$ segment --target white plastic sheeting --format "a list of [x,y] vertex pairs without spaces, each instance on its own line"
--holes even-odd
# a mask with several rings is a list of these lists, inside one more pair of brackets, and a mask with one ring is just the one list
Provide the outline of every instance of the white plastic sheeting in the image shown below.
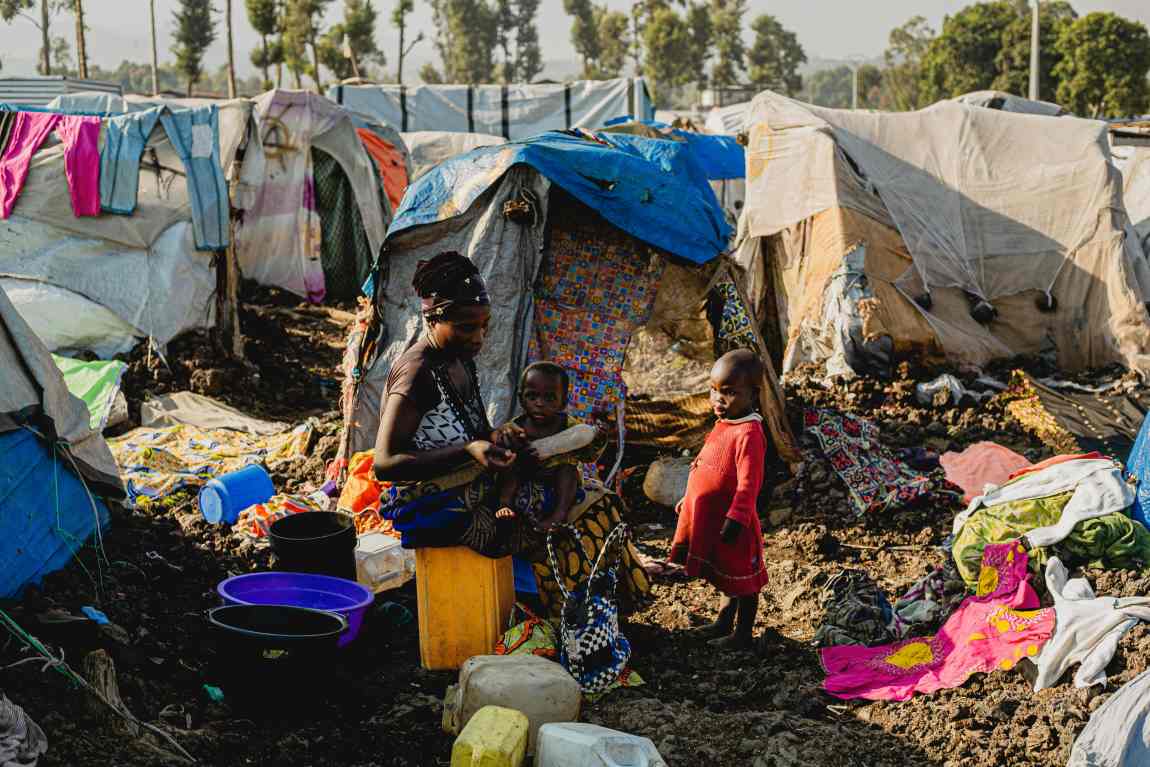
[[620,78],[606,81],[579,81],[563,84],[461,85],[337,85],[329,91],[329,96],[339,104],[399,127],[403,132],[440,131],[490,134],[513,140],[533,136],[549,130],[576,128],[596,129],[615,116],[631,115],[639,119],[653,119],[654,111],[643,78]]
[[35,280],[68,289],[108,309],[125,323],[162,345],[183,331],[213,326],[216,279],[211,259],[195,251],[190,221],[182,221],[168,228],[150,248],[132,248],[101,239],[90,238],[14,215],[0,226],[0,275]]
[[475,133],[460,133],[441,131],[419,131],[400,134],[410,154],[412,169],[412,182],[443,161],[480,147],[496,145],[506,143],[504,139],[498,136]]
[[1059,105],[1048,102],[1025,99],[1005,92],[989,90],[972,92],[958,97],[954,100],[964,104],[1014,113],[1047,116],[1060,116],[1067,113]]
[[748,116],[750,112],[751,102],[744,102],[723,107],[714,107],[707,116],[704,127],[708,133],[723,135],[736,135],[748,128]]
[[55,353],[72,353],[86,350],[94,353],[103,360],[130,350],[143,334],[104,307],[64,288],[32,280],[0,278],[0,286],[22,317],[49,350]]

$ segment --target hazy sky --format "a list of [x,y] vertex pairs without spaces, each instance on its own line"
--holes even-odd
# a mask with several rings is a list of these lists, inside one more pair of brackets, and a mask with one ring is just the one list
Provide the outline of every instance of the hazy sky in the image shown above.
[[[859,55],[869,57],[882,53],[889,31],[917,13],[924,16],[937,28],[945,13],[952,13],[967,4],[964,0],[749,0],[748,20],[758,13],[772,13],[796,33],[809,58],[839,59]],[[90,61],[111,69],[124,59],[146,62],[151,59],[148,38],[147,0],[85,0],[85,10],[90,30],[87,42]],[[564,74],[572,68],[575,55],[569,40],[570,19],[562,10],[562,0],[541,0],[539,28],[549,72]],[[27,20],[17,19],[10,24],[0,24],[0,60],[4,75],[33,74],[39,43],[38,30]],[[1080,14],[1100,10],[1114,11],[1150,25],[1150,0],[1070,0]],[[243,0],[232,0],[236,41],[236,54],[241,74],[253,71],[247,55],[259,40],[247,22]],[[388,21],[396,0],[374,0],[381,19],[376,38],[393,68],[397,33]],[[161,60],[170,59],[172,16],[178,0],[156,0]],[[417,0],[412,26],[431,35],[431,12],[427,0]],[[405,68],[411,76],[422,63],[436,56],[430,42],[418,46]],[[54,21],[53,34],[74,37],[73,17],[61,15]],[[222,38],[211,48],[207,63],[214,68],[226,60]],[[335,20],[341,15],[342,0],[332,0],[329,18]],[[626,10],[631,3],[607,0],[609,7]],[[216,7],[222,9],[225,0],[215,0]]]

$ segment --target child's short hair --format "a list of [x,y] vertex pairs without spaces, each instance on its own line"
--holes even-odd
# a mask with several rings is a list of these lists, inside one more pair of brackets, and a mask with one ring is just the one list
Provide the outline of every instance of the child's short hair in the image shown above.
[[540,361],[528,365],[524,370],[521,377],[519,387],[521,394],[525,388],[528,376],[533,372],[537,372],[560,379],[564,403],[566,401],[569,393],[569,375],[565,368],[555,363],[546,361]]

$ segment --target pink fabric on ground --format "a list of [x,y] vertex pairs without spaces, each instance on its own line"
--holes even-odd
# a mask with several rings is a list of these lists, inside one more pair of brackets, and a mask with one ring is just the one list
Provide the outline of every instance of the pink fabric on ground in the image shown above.
[[65,169],[72,201],[73,211],[76,216],[97,216],[100,212],[99,180],[100,176],[100,161],[98,145],[100,120],[94,117],[70,116],[49,113],[17,112],[8,143],[0,160],[0,218],[8,219],[27,178],[32,158],[52,131],[55,129],[65,148]]
[[1056,616],[1052,608],[1038,609],[1038,596],[1028,582],[1028,556],[1023,546],[1016,542],[986,546],[979,582],[979,595],[967,598],[935,636],[912,639],[872,648],[851,645],[823,648],[819,656],[827,675],[823,687],[831,694],[842,699],[861,698],[873,700],[907,700],[917,693],[926,693],[961,686],[972,674],[1011,669],[1024,657],[1036,658],[1053,633]]
[[946,479],[963,490],[965,500],[968,504],[973,498],[983,494],[984,488],[987,484],[1000,485],[1008,481],[1012,473],[1031,466],[1030,461],[1011,450],[992,442],[979,442],[959,453],[949,452],[942,455],[939,461],[946,474]]

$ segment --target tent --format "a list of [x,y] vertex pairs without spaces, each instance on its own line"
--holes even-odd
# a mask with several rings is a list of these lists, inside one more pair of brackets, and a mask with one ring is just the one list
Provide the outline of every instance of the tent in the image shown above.
[[740,222],[738,264],[747,271],[752,302],[777,359],[788,372],[803,363],[825,363],[830,373],[887,372],[901,359],[941,359],[976,366],[1019,354],[1051,356],[1064,371],[1121,363],[1137,371],[1150,371],[1150,323],[1143,305],[1145,260],[1128,236],[1121,212],[1121,177],[1110,160],[1105,124],[1091,121],[1008,113],[947,101],[918,112],[890,114],[822,109],[766,91],[753,102],[747,161],[748,202]]
[[182,99],[130,95],[121,98],[104,94],[75,94],[59,98],[53,106],[76,111],[137,112],[157,106],[182,109],[215,105],[219,112],[220,162],[232,187],[231,204],[236,216],[235,251],[244,276],[319,302],[329,294],[337,298],[351,298],[374,262],[393,209],[388,195],[401,198],[410,174],[408,153],[397,131],[373,117],[352,113],[310,92],[274,90],[252,99],[217,101],[196,98]]
[[989,90],[968,93],[958,97],[954,100],[965,104],[1014,113],[1047,116],[1062,116],[1068,114],[1061,106],[1049,102],[1030,100],[1004,92]]
[[104,499],[124,496],[116,464],[102,436],[91,428],[89,411],[84,402],[69,394],[61,374],[48,351],[0,289],[0,457],[0,579],[0,598],[13,598],[24,586],[65,565],[84,542],[108,524],[108,511]]
[[411,181],[416,180],[441,162],[484,146],[491,146],[506,143],[502,137],[476,133],[462,133],[443,131],[419,131],[400,134],[410,153],[412,166]]
[[[552,132],[530,139],[476,150],[440,164],[412,185],[389,231],[383,262],[369,287],[374,296],[372,313],[351,337],[346,361],[344,458],[373,446],[381,398],[391,363],[422,333],[422,319],[409,283],[418,262],[445,250],[457,250],[474,260],[488,285],[493,311],[488,342],[477,361],[489,418],[499,424],[514,414],[519,373],[531,359],[552,359],[572,371],[570,413],[586,420],[626,416],[627,441],[672,442],[679,437],[697,438],[708,414],[705,379],[718,344],[753,345],[749,321],[739,324],[740,292],[720,254],[726,250],[731,231],[686,143],[615,134]],[[768,389],[771,430],[786,436],[781,394],[772,376]],[[693,401],[693,411],[674,406],[675,398]]]
[[491,85],[446,84],[409,86],[394,84],[364,85],[336,85],[327,92],[333,101],[353,111],[368,115],[399,128],[401,132],[442,131],[496,135],[508,140],[530,137],[548,130],[595,127],[616,116],[631,115],[638,119],[652,119],[655,113],[643,78],[620,78],[604,81],[585,80],[566,83]]
[[[183,332],[216,324],[217,278],[215,252],[228,244],[226,228],[220,233],[220,209],[226,227],[226,186],[211,187],[212,174],[206,174],[200,194],[202,217],[198,221],[189,198],[186,167],[160,120],[146,137],[139,161],[138,185],[134,209],[126,212],[76,217],[70,200],[63,144],[47,140],[35,155],[11,214],[0,231],[0,282],[17,308],[53,351],[92,350],[105,357],[128,350],[141,338],[152,338],[161,347]],[[195,148],[197,162],[219,165],[235,148],[247,115],[241,104],[229,102],[219,105],[202,104],[199,114],[212,116]],[[63,95],[41,110],[69,114],[95,114],[109,119],[128,110],[141,111],[152,104],[135,104],[112,93]],[[189,115],[184,106],[176,105],[171,114]],[[194,147],[184,146],[182,150],[188,158]]]
[[705,123],[705,129],[710,133],[718,135],[737,135],[747,130],[751,105],[750,101],[719,107],[715,107],[708,113]]

